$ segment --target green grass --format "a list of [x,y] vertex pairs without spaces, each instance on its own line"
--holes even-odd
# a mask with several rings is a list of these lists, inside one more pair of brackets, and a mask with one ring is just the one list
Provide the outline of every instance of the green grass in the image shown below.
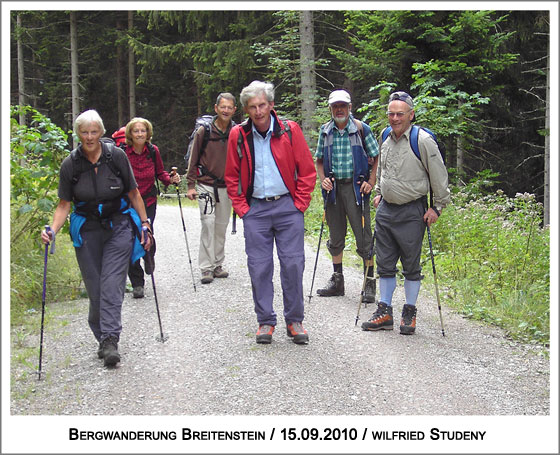
[[[21,238],[18,242],[11,244],[10,287],[11,321],[13,325],[20,325],[41,313],[44,263],[44,247],[40,242],[40,233],[36,232]],[[49,254],[47,260],[46,303],[55,301],[75,299],[83,296],[84,292],[81,281],[81,277],[75,256],[74,249],[67,233],[62,233],[56,237],[55,255]]]
[[[508,198],[499,189],[496,194],[484,195],[475,183],[459,189],[454,189],[453,204],[444,210],[443,215],[431,229],[433,248],[442,304],[448,305],[467,317],[501,327],[512,339],[548,346],[550,339],[550,281],[549,229],[540,227],[542,214],[542,205],[535,202],[534,196],[527,194],[519,194],[514,198]],[[323,211],[320,189],[317,185],[313,194],[311,205],[305,216],[307,241],[317,245]],[[426,234],[423,247],[424,292],[433,292],[433,276],[428,239]],[[356,255],[353,236],[349,228],[344,258],[345,266],[362,267],[361,259]],[[324,252],[328,231],[325,224],[321,246]],[[376,210],[372,209],[372,223]]]

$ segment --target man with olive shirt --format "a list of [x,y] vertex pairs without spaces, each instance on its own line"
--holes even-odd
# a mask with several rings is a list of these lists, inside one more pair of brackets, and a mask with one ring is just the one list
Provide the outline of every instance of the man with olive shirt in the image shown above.
[[[448,187],[448,174],[436,143],[430,134],[420,128],[418,132],[418,147],[421,159],[417,158],[410,144],[410,137],[415,117],[413,99],[405,92],[400,91],[390,94],[387,114],[392,131],[381,147],[374,201],[376,209],[375,225],[376,239],[376,259],[380,286],[380,299],[377,310],[370,319],[362,324],[362,329],[367,331],[392,330],[393,326],[392,296],[396,286],[396,264],[399,258],[402,262],[406,303],[403,308],[400,329],[400,334],[414,334],[416,326],[416,304],[422,277],[421,273],[420,258],[425,228],[436,222],[442,210],[450,201],[450,193]],[[428,208],[426,195],[431,187],[434,195],[434,208]]]

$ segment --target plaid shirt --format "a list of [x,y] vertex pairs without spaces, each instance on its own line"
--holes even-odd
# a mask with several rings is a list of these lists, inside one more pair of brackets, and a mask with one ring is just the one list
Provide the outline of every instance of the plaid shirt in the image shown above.
[[[352,121],[351,115],[345,128],[341,132],[335,125],[333,128],[333,141],[332,168],[336,179],[343,179],[353,177],[353,163],[349,135],[349,127]],[[372,133],[365,135],[363,143],[368,157],[373,158],[378,155],[379,151],[377,142]],[[322,125],[320,132],[316,151],[314,157],[319,159],[323,159],[324,139],[323,132],[325,125]]]

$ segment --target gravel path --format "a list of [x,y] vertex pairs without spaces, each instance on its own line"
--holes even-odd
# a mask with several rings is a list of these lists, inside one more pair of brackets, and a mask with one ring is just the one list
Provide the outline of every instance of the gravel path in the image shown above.
[[[127,292],[123,308],[123,330],[120,346],[122,361],[116,369],[106,369],[96,355],[97,345],[87,325],[87,300],[49,304],[43,359],[44,380],[38,382],[30,364],[26,367],[12,357],[11,415],[361,415],[463,415],[468,416],[549,415],[549,359],[540,349],[508,341],[499,330],[480,325],[443,308],[446,337],[442,337],[438,312],[431,287],[427,285],[419,300],[418,327],[415,336],[400,336],[396,316],[396,330],[372,333],[361,331],[359,324],[374,312],[372,304],[362,311],[358,328],[354,324],[362,278],[358,270],[345,269],[347,296],[306,300],[305,326],[310,336],[309,346],[294,345],[285,333],[285,325],[281,317],[271,346],[255,344],[256,323],[244,250],[243,223],[238,221],[238,234],[227,236],[225,265],[231,276],[202,286],[197,265],[199,228],[198,208],[184,207],[189,245],[197,284],[194,293],[178,207],[159,205],[156,223],[157,249],[155,279],[164,332],[170,338],[164,344],[155,340],[159,332],[151,282],[147,276],[145,299],[135,299]],[[333,270],[323,242],[314,288],[324,285]],[[307,245],[304,290],[309,293],[316,245]],[[281,292],[276,265],[275,282],[275,309],[282,314]],[[405,297],[400,285],[395,294],[395,314],[399,316]],[[38,346],[38,337],[30,336],[24,341],[29,347]]]

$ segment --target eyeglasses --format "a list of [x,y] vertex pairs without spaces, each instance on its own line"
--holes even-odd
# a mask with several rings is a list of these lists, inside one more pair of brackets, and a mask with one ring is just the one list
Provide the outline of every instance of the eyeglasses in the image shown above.
[[411,111],[413,110],[411,109],[407,110],[409,111],[403,112],[395,112],[387,111],[386,113],[388,117],[394,117],[401,118],[406,114]]

